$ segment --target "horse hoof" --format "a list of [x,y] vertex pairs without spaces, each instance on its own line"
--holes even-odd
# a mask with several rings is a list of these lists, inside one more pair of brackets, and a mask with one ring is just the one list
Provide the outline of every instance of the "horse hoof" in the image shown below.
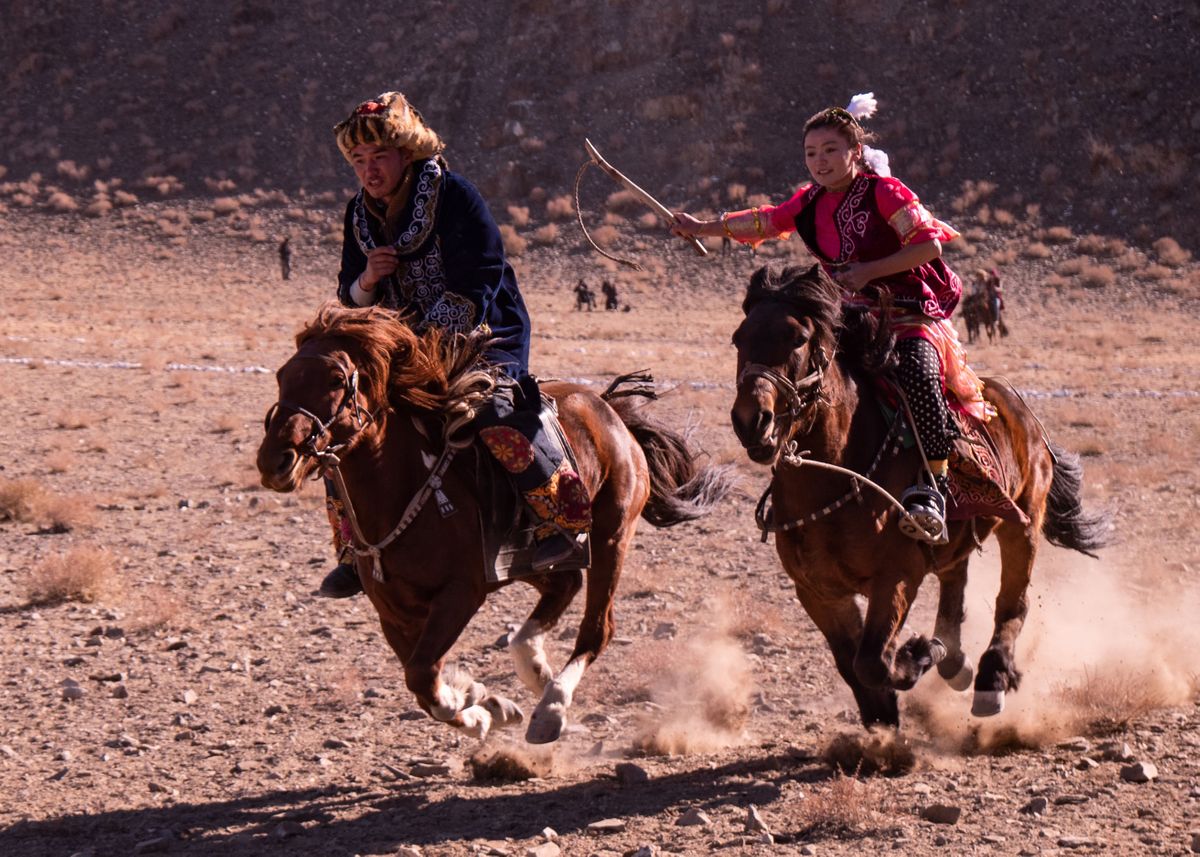
[[475,705],[462,710],[459,716],[460,724],[459,729],[471,738],[481,741],[486,739],[493,724],[492,714],[482,706]]
[[506,728],[522,723],[525,718],[523,711],[516,703],[504,697],[493,695],[481,701],[480,705],[490,713],[493,727]]
[[[974,678],[974,672],[970,664],[964,663],[961,669],[955,675],[948,677],[943,677],[946,682],[951,689],[961,692],[970,688]],[[1004,706],[1001,700],[1001,708]]]
[[542,744],[551,743],[558,740],[561,735],[565,720],[565,709],[557,705],[553,705],[533,712],[525,737],[526,742],[532,744]]
[[480,704],[487,696],[487,691],[485,686],[481,683],[473,680],[465,691],[464,707],[469,707],[473,705]]
[[983,691],[975,690],[971,711],[972,716],[979,717],[989,717],[999,715],[1004,709],[1004,691]]

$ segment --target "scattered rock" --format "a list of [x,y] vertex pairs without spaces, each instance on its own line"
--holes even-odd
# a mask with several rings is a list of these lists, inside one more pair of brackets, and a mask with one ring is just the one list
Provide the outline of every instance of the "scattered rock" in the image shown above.
[[136,843],[133,850],[135,854],[162,853],[170,849],[172,842],[172,838],[168,835],[162,835],[157,837]]
[[553,842],[544,842],[529,848],[525,852],[526,857],[559,857],[562,852],[560,846]]
[[689,809],[678,818],[675,823],[678,826],[692,826],[701,825],[707,827],[711,826],[712,821],[704,812],[694,807]]
[[1025,814],[1040,815],[1044,814],[1048,807],[1049,803],[1045,797],[1038,796],[1033,798],[1021,808],[1020,812]]
[[1063,848],[1070,849],[1094,847],[1100,844],[1100,841],[1094,838],[1073,836],[1062,836],[1057,839],[1058,846]]
[[1089,796],[1081,794],[1065,794],[1057,797],[1053,800],[1055,805],[1080,805],[1086,803],[1090,800]]
[[272,831],[271,836],[277,840],[284,840],[304,833],[304,827],[301,823],[294,821],[286,820],[279,823]]
[[1156,767],[1153,763],[1147,762],[1139,762],[1121,767],[1120,775],[1122,780],[1134,783],[1144,783],[1152,781],[1158,777],[1158,772]]
[[1200,854],[1200,832],[1194,832],[1190,834],[1191,839],[1190,848],[1193,854],[1194,853]]
[[957,824],[962,812],[961,807],[956,805],[938,804],[931,804],[920,811],[920,818],[938,824],[947,824],[952,825]]
[[418,762],[410,767],[410,773],[415,776],[424,778],[449,775],[452,769],[450,765],[446,763],[438,763]]
[[745,830],[748,832],[764,832],[769,833],[769,829],[762,817],[756,805],[752,804],[748,807],[747,814],[745,820]]
[[1075,765],[1076,769],[1085,771],[1094,769],[1099,767],[1099,762],[1089,757],[1084,756]]
[[617,764],[614,769],[617,780],[624,785],[634,785],[643,784],[649,782],[650,777],[647,771],[638,765],[630,762],[623,762]]
[[589,823],[586,829],[589,834],[596,835],[603,835],[621,832],[626,829],[626,822],[621,819],[611,818]]
[[1059,749],[1085,753],[1091,749],[1091,743],[1085,738],[1080,736],[1071,738],[1061,742],[1056,745]]
[[184,704],[189,706],[195,703],[198,699],[198,694],[192,690],[188,689],[181,692],[179,699]]

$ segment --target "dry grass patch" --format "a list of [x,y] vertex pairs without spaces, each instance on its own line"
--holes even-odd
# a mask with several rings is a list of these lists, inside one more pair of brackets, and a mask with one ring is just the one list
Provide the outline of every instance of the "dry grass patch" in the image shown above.
[[524,227],[528,225],[530,221],[530,211],[528,206],[524,206],[508,205],[507,210],[510,221],[514,227]]
[[1112,268],[1102,265],[1087,265],[1080,271],[1080,280],[1083,285],[1089,288],[1104,288],[1112,285],[1116,279],[1116,273]]
[[528,247],[528,241],[520,235],[512,225],[506,224],[500,224],[498,228],[502,239],[506,254],[510,256],[517,257],[523,254]]
[[1099,257],[1119,257],[1127,251],[1127,244],[1121,239],[1095,235],[1088,235],[1080,238],[1077,247],[1078,252]]
[[1075,237],[1070,227],[1064,226],[1055,226],[1047,229],[1042,237],[1044,241],[1053,244],[1066,244],[1071,242]]
[[62,449],[50,451],[43,459],[49,473],[52,474],[61,474],[66,472],[76,465],[77,459],[73,454],[68,451]]
[[92,522],[94,515],[92,504],[77,496],[53,494],[42,487],[37,481],[28,479],[0,481],[0,522],[13,521],[33,524],[41,531],[49,533],[65,533]]
[[177,596],[163,586],[153,585],[140,592],[131,609],[130,631],[137,633],[149,633],[168,628],[176,628],[186,624],[186,614],[183,601]]
[[531,238],[535,244],[545,246],[555,243],[559,237],[559,229],[556,223],[549,223],[533,231]]
[[1047,259],[1052,255],[1052,251],[1044,243],[1038,242],[1034,242],[1025,246],[1022,251],[1022,255],[1028,258],[1035,259]]
[[67,411],[61,411],[52,418],[54,427],[61,430],[80,430],[88,427],[91,423],[86,416],[77,412]]
[[557,220],[566,219],[574,216],[575,212],[573,197],[569,194],[562,195],[548,199],[546,203],[546,214],[552,220]]
[[803,800],[794,804],[804,836],[814,834],[861,837],[886,824],[888,816],[884,813],[893,807],[880,782],[872,779],[862,780],[837,772],[827,787],[808,793]]
[[91,603],[117,591],[116,567],[114,557],[106,550],[83,546],[74,548],[63,554],[52,556],[37,564],[33,569],[27,592],[29,606],[51,605],[72,601]]
[[1179,267],[1190,261],[1191,253],[1183,249],[1173,238],[1163,237],[1153,242],[1153,247],[1159,259],[1163,264],[1174,267]]

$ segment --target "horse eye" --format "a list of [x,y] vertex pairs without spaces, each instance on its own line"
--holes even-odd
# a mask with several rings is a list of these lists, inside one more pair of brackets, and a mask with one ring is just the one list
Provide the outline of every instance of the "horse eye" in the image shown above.
[[331,377],[329,384],[330,389],[339,389],[345,386],[345,378],[340,374],[336,374]]

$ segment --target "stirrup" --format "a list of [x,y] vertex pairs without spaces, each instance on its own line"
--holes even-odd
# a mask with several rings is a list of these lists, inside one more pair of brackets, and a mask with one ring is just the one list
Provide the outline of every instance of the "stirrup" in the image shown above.
[[579,549],[579,545],[575,537],[567,533],[556,532],[543,539],[537,541],[530,564],[533,571],[545,571],[575,555]]
[[906,489],[901,496],[900,500],[908,515],[900,517],[898,526],[902,533],[911,538],[932,544],[945,544],[948,540],[948,534],[945,518],[945,498],[936,488],[925,484],[917,484]]

